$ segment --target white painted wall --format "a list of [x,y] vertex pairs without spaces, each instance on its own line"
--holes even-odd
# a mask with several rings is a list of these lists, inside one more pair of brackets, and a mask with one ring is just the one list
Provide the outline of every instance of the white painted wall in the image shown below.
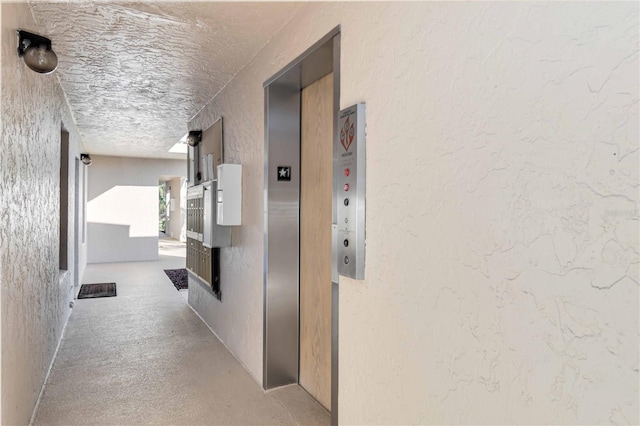
[[88,253],[87,234],[88,231],[86,218],[88,194],[88,180],[89,170],[87,166],[83,166],[81,169],[81,177],[82,181],[81,188],[81,194],[79,217],[79,229],[80,233],[81,249],[79,253],[79,262],[80,272],[79,277],[82,278],[86,269]]
[[233,231],[234,248],[222,250],[222,304],[198,288],[190,289],[190,302],[259,382],[262,376],[262,321],[264,106],[262,83],[338,24],[342,25],[341,108],[362,101],[367,102],[367,279],[361,282],[340,279],[340,423],[348,424],[461,423],[638,423],[638,73],[638,3],[371,3],[308,3],[190,124],[190,128],[205,128],[224,115],[226,161],[243,164],[243,226]]
[[170,191],[171,207],[170,206],[169,216],[170,220],[168,232],[170,237],[183,242],[186,242],[186,178],[174,178],[166,182]]
[[100,156],[93,156],[93,163],[90,167],[89,174],[87,213],[88,233],[88,263],[154,260],[158,258],[158,238],[159,199],[158,184],[162,175],[186,176],[186,161]]
[[[81,142],[56,74],[45,76],[30,71],[18,57],[16,52],[18,28],[39,33],[39,27],[34,23],[28,3],[2,3],[1,53],[2,97],[1,105],[2,137],[0,144],[0,256],[1,364],[0,423],[7,425],[28,424],[70,312],[69,303],[73,298],[74,269],[72,265],[76,249],[80,250],[81,263],[85,256],[85,247],[74,247],[74,207],[75,161],[81,150]],[[70,134],[69,165],[69,187],[68,248],[69,272],[59,273],[59,247],[60,135],[62,123]],[[84,271],[84,264],[80,264],[80,272]]]

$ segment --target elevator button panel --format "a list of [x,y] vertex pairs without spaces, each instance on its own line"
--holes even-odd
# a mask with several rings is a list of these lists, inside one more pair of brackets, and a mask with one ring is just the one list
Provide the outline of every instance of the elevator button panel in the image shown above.
[[334,169],[337,182],[337,239],[343,243],[338,245],[338,273],[343,276],[361,280],[364,279],[365,265],[365,112],[365,103],[360,103],[340,111],[338,122],[338,136],[336,149]]

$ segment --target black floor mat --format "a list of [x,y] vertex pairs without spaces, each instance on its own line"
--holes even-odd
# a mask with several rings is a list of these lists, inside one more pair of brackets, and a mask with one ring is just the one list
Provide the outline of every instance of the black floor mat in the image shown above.
[[107,297],[113,297],[117,296],[116,289],[116,283],[96,283],[94,284],[83,284],[80,289],[78,296],[78,299],[94,298]]
[[168,270],[164,270],[164,271],[170,279],[177,290],[188,289],[188,278],[186,269],[172,269]]

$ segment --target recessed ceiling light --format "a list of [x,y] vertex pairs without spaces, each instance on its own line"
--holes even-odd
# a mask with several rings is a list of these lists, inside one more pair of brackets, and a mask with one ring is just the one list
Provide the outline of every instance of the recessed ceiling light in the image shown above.
[[183,143],[179,142],[175,144],[174,144],[169,151],[171,153],[183,154],[187,154],[188,150],[188,145],[187,145]]
[[187,132],[178,142],[171,147],[169,151],[170,153],[187,154],[188,150],[187,140],[188,134]]

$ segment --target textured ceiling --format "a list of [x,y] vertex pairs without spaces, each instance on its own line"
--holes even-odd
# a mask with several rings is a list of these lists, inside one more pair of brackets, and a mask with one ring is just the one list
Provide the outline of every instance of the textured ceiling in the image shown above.
[[122,3],[99,1],[101,2],[30,3],[35,19],[51,39],[59,60],[58,74],[70,104],[87,151],[93,154],[163,158],[179,158],[185,156],[167,152],[186,133],[186,124],[267,42],[298,10],[299,5],[292,3],[234,3],[224,2],[166,3],[144,2]]

